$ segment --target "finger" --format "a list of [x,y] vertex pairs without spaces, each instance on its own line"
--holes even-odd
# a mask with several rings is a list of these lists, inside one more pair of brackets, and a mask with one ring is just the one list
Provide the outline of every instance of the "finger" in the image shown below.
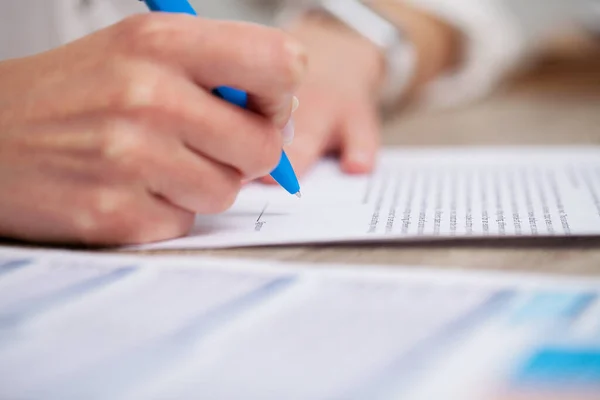
[[[295,135],[295,123],[292,117],[290,118],[282,130],[282,136],[284,145],[291,145],[294,139]],[[299,106],[299,99],[294,96],[292,103],[291,113],[295,112]]]
[[[283,138],[280,131],[273,123],[262,117],[220,99],[208,91],[199,88],[184,77],[157,71],[153,66],[137,65],[138,76],[150,76],[148,80],[137,78],[135,84],[131,83],[131,72],[122,72],[124,76],[119,79],[132,85],[119,101],[121,105],[115,109],[124,110],[122,114],[135,119],[150,119],[146,124],[151,131],[156,123],[162,126],[160,130],[163,134],[177,137],[193,150],[221,164],[230,166],[236,169],[245,177],[253,179],[266,175],[276,166],[280,158]],[[111,105],[106,105],[109,110],[114,109]]]
[[[137,244],[174,238],[185,235],[190,230],[194,220],[194,214],[183,210],[150,194],[144,189],[139,187],[123,186],[117,188],[56,179],[51,180],[40,174],[32,173],[25,176],[27,180],[13,181],[11,185],[12,195],[0,198],[0,232],[5,236],[21,240],[57,244],[78,244],[98,246]],[[38,199],[44,199],[42,204]]]
[[300,177],[304,176],[312,166],[322,155],[330,141],[336,130],[335,113],[330,102],[326,99],[321,98],[319,95],[306,94],[308,95],[299,97],[302,104],[294,114],[293,120],[295,127],[295,134],[293,143],[290,146],[286,147],[286,151],[296,173]]
[[293,95],[285,95],[279,98],[268,98],[249,95],[248,109],[256,112],[264,116],[274,124],[278,128],[284,130],[291,117],[293,106]]
[[[241,185],[241,175],[236,169],[216,162],[192,151],[176,135],[170,134],[173,124],[170,118],[144,114],[123,116],[117,116],[105,113],[101,115],[88,116],[56,124],[46,124],[43,132],[29,135],[36,140],[21,149],[21,153],[27,152],[35,162],[28,162],[35,169],[42,165],[46,176],[64,180],[84,182],[107,186],[124,185],[144,187],[151,192],[190,212],[209,214],[224,211],[234,202]],[[86,132],[94,132],[91,137]]]
[[[197,86],[187,78],[152,64],[139,62],[135,64],[115,64],[110,68],[104,69],[93,79],[80,81],[68,95],[70,101],[67,109],[58,114],[57,118],[68,118],[69,113],[89,114],[112,113],[134,114],[147,113],[170,119],[170,127],[163,132],[171,132],[195,150],[218,162],[236,168],[246,177],[253,179],[266,175],[277,165],[281,155],[282,142],[281,133],[274,124],[264,118],[219,99],[211,93]],[[48,106],[40,108],[51,110],[56,106],[51,95],[43,103]],[[48,117],[51,111],[44,111],[39,114],[39,118]],[[293,104],[291,99],[288,108],[292,110]],[[110,82],[110,85],[102,85],[101,82]],[[97,94],[90,97],[90,92]]]
[[[220,164],[234,167],[244,178],[253,179],[266,175],[272,171],[280,160],[283,143],[282,133],[277,127],[266,119],[223,101],[205,92],[196,91],[189,87],[185,88],[182,83],[182,89],[171,95],[186,99],[185,104],[174,111],[174,115],[179,115],[178,121],[172,120],[180,127],[180,134],[184,143],[196,152],[209,158]],[[184,90],[188,92],[188,96],[183,95]]]
[[158,116],[138,115],[132,119],[126,120],[113,118],[111,123],[106,123],[111,117],[103,118],[101,129],[110,129],[105,132],[99,132],[100,136],[104,137],[101,151],[96,163],[88,161],[94,172],[108,183],[131,183],[143,185],[151,193],[159,196],[177,206],[190,212],[208,214],[222,212],[232,205],[240,189],[242,176],[237,170],[232,167],[219,163],[192,150],[170,132],[173,125],[171,119]]
[[167,201],[144,190],[132,190],[128,187],[113,187],[108,189],[104,188],[89,191],[89,195],[83,198],[79,212],[71,217],[74,234],[85,244],[104,245],[104,246],[141,244],[181,237],[187,235],[193,226],[195,214],[180,208]]
[[147,164],[138,162],[145,160],[147,137],[139,135],[140,130],[132,129],[131,125],[122,121],[98,116],[84,116],[77,119],[33,125],[3,137],[0,155],[0,178],[3,192],[11,195],[0,196],[0,233],[17,239],[57,243],[78,243],[100,245],[137,243],[171,238],[185,234],[193,224],[194,214],[150,194],[140,176]]
[[208,20],[184,15],[163,14],[151,14],[134,18],[122,25],[125,29],[123,35],[130,38],[127,50],[151,57],[152,61],[158,59],[183,72],[198,84],[209,89],[224,85],[247,91],[251,96],[251,103],[281,127],[287,122],[291,101],[291,97],[302,80],[307,67],[307,56],[302,46],[293,38],[282,31],[257,25],[237,22]]
[[[223,101],[185,78],[147,64],[140,63],[134,66],[127,66],[107,72],[116,84],[111,87],[96,87],[103,96],[96,96],[97,102],[82,108],[78,113],[101,117],[106,121],[112,121],[111,116],[118,115],[124,118],[138,121],[146,119],[145,125],[148,131],[152,131],[156,128],[155,124],[163,125],[160,131],[164,135],[176,137],[195,151],[219,163],[233,167],[246,177],[253,179],[266,175],[278,164],[281,155],[282,141],[281,132],[265,118]],[[80,100],[73,103],[84,104],[85,92],[78,94]],[[87,125],[82,128],[81,136],[90,131]],[[68,118],[64,114],[60,118]],[[93,136],[102,137],[106,135]]]
[[238,171],[195,154],[187,148],[183,147],[166,157],[162,157],[154,163],[148,170],[146,181],[151,192],[159,195],[174,204],[188,211],[203,214],[213,214],[225,211],[233,204],[242,186],[241,176]]
[[346,113],[346,117],[341,126],[340,133],[341,166],[344,171],[348,173],[366,173],[371,171],[375,163],[377,150],[380,144],[380,124],[376,110],[368,106],[361,106],[352,109]]

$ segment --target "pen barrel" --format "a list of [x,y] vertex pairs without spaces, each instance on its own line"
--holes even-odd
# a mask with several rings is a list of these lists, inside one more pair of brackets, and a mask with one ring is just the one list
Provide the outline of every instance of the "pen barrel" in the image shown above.
[[196,11],[193,8],[187,0],[143,0],[149,9],[154,12],[159,12],[180,13],[193,15],[197,15]]

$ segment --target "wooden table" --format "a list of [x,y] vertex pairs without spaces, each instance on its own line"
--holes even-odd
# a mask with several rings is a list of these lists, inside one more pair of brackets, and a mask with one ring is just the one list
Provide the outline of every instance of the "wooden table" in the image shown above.
[[[439,145],[573,144],[600,144],[600,53],[593,57],[548,60],[534,71],[518,79],[483,102],[448,111],[410,111],[399,114],[388,120],[385,127],[384,144],[410,146]],[[540,240],[496,242],[469,241],[428,244],[345,245],[301,246],[182,252],[218,256],[301,261],[313,263],[326,262],[361,264],[401,264],[419,266],[435,266],[453,268],[543,272],[584,275],[600,275],[600,238],[580,239],[565,238],[551,241]]]

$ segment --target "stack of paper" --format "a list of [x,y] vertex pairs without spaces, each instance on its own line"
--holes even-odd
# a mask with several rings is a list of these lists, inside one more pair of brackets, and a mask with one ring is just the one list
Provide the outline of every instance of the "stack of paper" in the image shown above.
[[310,176],[302,181],[302,200],[290,195],[278,187],[253,184],[244,189],[232,209],[223,215],[198,217],[195,228],[189,237],[140,247],[146,249],[223,247],[328,242],[410,240],[434,239],[504,237],[579,236],[600,234],[600,147],[550,147],[544,148],[499,148],[399,149],[389,148],[382,151],[377,169],[369,176],[351,176],[342,174],[334,161],[326,161],[317,166]]
[[195,258],[108,256],[54,252],[26,252],[0,248],[0,399],[303,399],[337,399],[476,400],[523,399],[548,394],[569,400],[600,398],[600,280],[448,272],[433,269],[360,267],[310,268],[305,266]]

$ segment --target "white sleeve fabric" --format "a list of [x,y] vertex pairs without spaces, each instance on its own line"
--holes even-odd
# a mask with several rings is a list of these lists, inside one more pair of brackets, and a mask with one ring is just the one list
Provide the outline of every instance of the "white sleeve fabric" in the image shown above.
[[[57,17],[61,20],[60,27],[61,40],[65,43],[115,23],[132,14],[149,12],[146,5],[138,0],[43,0],[56,2]],[[243,20],[261,23],[266,23],[272,18],[267,11],[274,8],[273,6],[261,6],[254,1],[246,0],[220,0],[216,1],[194,0],[189,0],[199,15],[207,18]]]
[[455,70],[447,72],[433,81],[424,88],[418,101],[422,106],[433,107],[446,107],[459,105],[482,98],[494,89],[508,73],[526,65],[535,58],[538,47],[548,35],[571,23],[582,24],[581,16],[587,14],[584,10],[596,0],[400,0],[439,18],[458,28],[463,33],[463,57]]
[[139,12],[147,12],[144,3],[136,0],[7,0],[0,14],[0,60],[22,57],[46,51],[72,41],[117,22],[129,15]]
[[53,18],[54,4],[48,0],[19,0],[2,2],[2,9],[0,13],[0,61],[8,59],[29,56],[47,50],[55,45],[58,41],[55,26],[56,22]]
[[148,11],[144,3],[137,0],[50,0],[56,3],[55,10],[55,17],[58,22],[57,27],[61,44],[67,43],[116,23],[128,16],[138,13]]
[[[130,15],[149,12],[146,5],[138,0],[5,0],[0,13],[0,60],[21,57],[45,51],[67,43],[118,22]],[[220,18],[246,20],[262,23],[272,21],[278,0],[269,1],[261,0],[190,0],[200,15],[210,18]]]

